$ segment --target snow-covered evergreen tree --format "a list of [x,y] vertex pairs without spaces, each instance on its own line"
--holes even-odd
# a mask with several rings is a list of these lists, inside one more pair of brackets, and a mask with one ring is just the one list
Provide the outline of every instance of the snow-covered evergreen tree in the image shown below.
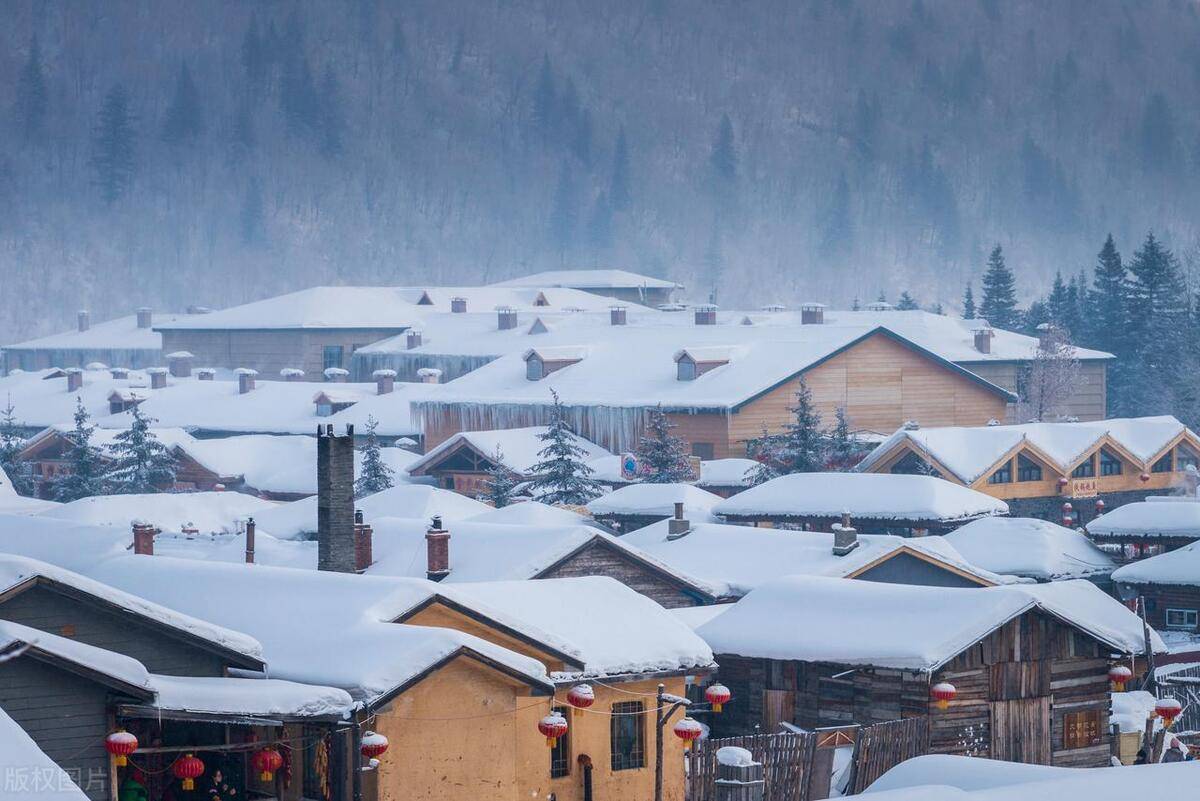
[[381,447],[376,432],[378,422],[373,416],[369,416],[365,427],[366,435],[365,443],[361,449],[361,462],[360,473],[355,482],[355,496],[359,498],[394,487],[394,471],[382,458]]
[[826,442],[821,427],[821,418],[813,402],[811,391],[802,377],[797,387],[795,405],[789,408],[793,416],[792,420],[784,425],[785,430],[779,441],[779,456],[781,473],[818,472],[824,467]]
[[778,460],[776,452],[777,448],[777,437],[770,434],[764,426],[760,438],[751,443],[751,452],[756,464],[747,470],[744,477],[753,486],[757,486],[780,476],[780,472],[777,468]]
[[487,472],[488,476],[485,486],[485,491],[478,499],[491,504],[494,508],[502,508],[512,503],[512,495],[518,483],[517,477],[503,463],[503,451],[497,446],[495,453],[491,456],[492,466]]
[[692,468],[684,440],[672,434],[671,429],[678,427],[670,422],[660,406],[650,409],[645,434],[640,438],[636,453],[639,464],[639,472],[644,483],[681,483],[693,480]]
[[131,410],[132,420],[130,428],[117,434],[112,447],[113,459],[103,477],[103,482],[106,491],[112,494],[135,494],[152,493],[169,489],[175,484],[177,461],[175,456],[157,437],[151,427],[155,419],[144,416],[136,405]]
[[8,477],[14,490],[20,494],[28,496],[33,494],[35,486],[30,465],[21,461],[18,456],[25,443],[25,439],[22,435],[20,426],[15,417],[15,409],[10,398],[5,408],[0,411],[0,467]]
[[79,398],[74,415],[74,429],[66,435],[71,445],[66,455],[68,463],[68,472],[54,480],[50,493],[55,500],[67,502],[81,498],[94,496],[103,493],[103,470],[100,456],[97,450],[90,442],[95,428],[90,421],[90,416]]
[[1009,330],[1019,330],[1022,315],[1017,307],[1017,301],[1014,275],[1006,265],[1001,246],[997,244],[993,249],[988,260],[988,266],[983,278],[983,296],[977,313],[994,328]]
[[974,299],[971,283],[967,283],[965,290],[962,305],[962,318],[968,320],[975,319],[977,312],[976,305]]
[[586,453],[574,440],[573,434],[566,422],[561,402],[556,392],[552,390],[553,404],[551,418],[547,431],[539,435],[539,440],[546,444],[538,453],[540,461],[533,466],[531,470],[535,477],[530,483],[530,490],[536,499],[549,504],[582,505],[603,493],[602,486],[591,477],[594,471],[582,460]]
[[855,454],[859,451],[851,434],[849,423],[844,406],[838,406],[835,415],[835,424],[828,436],[828,451],[827,464],[831,469],[839,471],[847,471],[853,466]]
[[906,289],[900,296],[896,308],[898,310],[918,310],[921,306],[914,297]]

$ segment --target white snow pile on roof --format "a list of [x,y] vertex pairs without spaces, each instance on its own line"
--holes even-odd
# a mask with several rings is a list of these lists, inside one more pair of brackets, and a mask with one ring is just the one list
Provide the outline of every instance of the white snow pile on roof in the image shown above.
[[0,466],[0,514],[36,514],[58,505],[57,503],[40,499],[26,497],[17,493],[4,469]]
[[504,507],[488,510],[468,519],[470,522],[533,526],[569,526],[585,524],[589,521],[587,517],[569,509],[549,505],[536,501],[513,502]]
[[1110,724],[1117,724],[1121,733],[1134,732],[1143,733],[1148,718],[1155,717],[1154,730],[1162,728],[1162,720],[1153,714],[1157,699],[1152,693],[1142,690],[1129,690],[1124,692],[1110,692],[1111,702]]
[[[162,350],[161,334],[151,328],[138,328],[136,315],[129,315],[109,320],[91,323],[86,331],[80,331],[76,328],[11,345],[4,346],[6,350],[47,349],[59,350],[82,349]],[[190,318],[188,314],[155,314],[154,323],[175,321]]]
[[[263,643],[269,677],[341,688],[357,700],[371,700],[397,689],[446,658],[464,649],[484,655],[534,682],[547,681],[542,664],[469,635],[445,629],[402,625],[389,622],[436,591],[434,583],[317,571],[217,563],[159,557],[118,556],[93,567],[94,577],[119,587],[132,588],[165,605],[227,625],[236,624]],[[353,653],[363,658],[344,658]]]
[[721,603],[690,607],[680,607],[667,610],[694,631],[709,622],[732,607],[732,603]]
[[220,677],[181,677],[155,674],[150,677],[157,696],[154,706],[165,711],[198,713],[298,717],[331,716],[342,717],[348,715],[354,703],[349,694],[341,689],[274,679],[251,679]]
[[726,458],[721,459],[702,461],[700,478],[696,485],[703,487],[748,487],[751,483],[746,474],[758,465],[755,460],[744,458]]
[[1039,519],[991,517],[973,521],[945,535],[945,539],[968,561],[985,569],[1005,575],[1023,576],[1043,581],[1106,575],[1116,568],[1114,560],[1078,531]]
[[130,657],[9,621],[0,620],[0,648],[16,643],[22,643],[72,663],[83,666],[94,672],[147,692],[153,692],[150,674],[140,662]]
[[694,524],[685,536],[673,540],[667,539],[668,523],[664,520],[620,537],[622,544],[635,547],[684,574],[696,577],[711,586],[718,597],[738,597],[771,580],[790,575],[813,575],[845,577],[897,550],[905,549],[919,556],[926,556],[994,584],[1006,583],[1011,580],[973,565],[942,537],[904,538],[892,535],[858,535],[859,546],[843,557],[833,554],[834,534],[821,532],[803,532],[723,524]]
[[[819,577],[788,576],[761,585],[698,631],[716,652],[748,657],[868,665],[924,672],[935,671],[970,645],[1022,613],[1037,609],[1068,622],[1122,653],[1139,653],[1144,649],[1141,619],[1088,581],[1074,581],[964,589],[902,585]],[[803,614],[804,625],[780,627],[779,621],[794,619]],[[1154,650],[1166,650],[1160,638],[1151,633]]]
[[81,524],[129,527],[134,520],[151,523],[165,532],[179,532],[187,523],[204,533],[236,531],[238,521],[275,509],[276,504],[246,494],[234,492],[199,492],[195,493],[161,493],[97,496],[79,499],[44,511],[38,516]]
[[[181,428],[162,428],[154,427],[153,432],[154,437],[164,446],[169,449],[177,446],[186,448],[191,446],[195,441],[189,433]],[[112,429],[96,428],[93,432],[90,444],[104,454],[111,457],[114,453],[114,448],[120,442],[117,438],[125,429]],[[73,429],[73,425],[59,424],[47,428],[27,441],[26,448],[53,433],[63,434],[70,433]]]
[[[428,524],[433,515],[441,516],[444,523],[466,519],[492,510],[492,507],[454,492],[424,485],[402,485],[355,500],[355,507],[363,512],[367,521],[373,524],[380,518],[387,517],[411,518]],[[259,528],[281,539],[289,539],[317,531],[317,498],[313,496],[262,511],[254,516]]]
[[[114,379],[108,372],[84,371],[82,388],[74,392],[68,392],[66,377],[53,377],[56,371],[48,369],[8,375],[0,378],[0,395],[13,405],[16,419],[22,426],[45,427],[63,424],[72,420],[78,398],[94,420],[98,421],[110,414],[108,397],[114,391],[151,398],[182,385],[193,384],[207,385],[224,384],[236,390],[236,384],[216,381],[200,382],[194,378],[179,379],[169,376],[167,389],[153,390],[149,388],[150,381],[145,371],[131,370],[125,379]],[[127,414],[113,428],[128,428],[130,419]]]
[[763,516],[782,517],[838,517],[848,511],[852,519],[932,521],[959,521],[984,516],[1008,514],[1007,504],[980,492],[931,476],[852,473],[797,473],[779,477],[749,489],[719,503],[711,510],[715,515],[741,517]]
[[532,581],[512,581],[457,584],[454,589],[455,594],[477,600],[487,608],[499,610],[512,618],[526,622],[571,644],[584,659],[584,671],[551,674],[558,681],[636,673],[709,668],[713,666],[712,651],[693,631],[652,600],[609,577],[592,576]]
[[1086,525],[1087,531],[1094,536],[1125,537],[1200,537],[1200,500],[1180,497],[1149,500],[1122,505],[1094,519]]
[[557,270],[545,271],[496,282],[490,285],[500,287],[564,287],[582,289],[650,288],[676,289],[682,286],[672,281],[618,269],[577,269],[575,270]]
[[1188,763],[1128,766],[1114,769],[1077,769],[1025,764],[978,758],[943,755],[926,755],[902,762],[879,778],[864,793],[879,801],[1011,801],[1018,798],[1022,801],[1058,801],[1080,799],[1091,801],[1126,801],[1130,798],[1145,796],[1151,787],[1155,795],[1165,798],[1185,798],[1194,793],[1196,767]]
[[672,483],[668,484],[636,483],[619,488],[588,503],[586,507],[591,514],[597,517],[616,515],[671,517],[674,513],[674,504],[680,502],[684,503],[684,514],[687,519],[698,522],[714,520],[710,510],[724,499],[719,496],[689,484]]
[[0,553],[0,594],[37,577],[44,578],[106,601],[169,627],[255,659],[262,659],[262,646],[252,637],[176,611],[140,597],[103,584],[83,575],[47,562],[7,553]]
[[[504,465],[513,472],[523,476],[530,475],[534,466],[542,460],[538,453],[547,446],[539,437],[550,430],[545,426],[510,429],[458,432],[412,463],[408,469],[417,473],[435,462],[447,453],[464,444],[485,458],[491,459],[499,450]],[[574,434],[569,434],[571,441],[584,452],[581,457],[584,462],[612,455],[608,450]]]
[[1112,574],[1112,581],[1129,584],[1153,584],[1195,586],[1200,585],[1200,543],[1192,543],[1181,548],[1127,564],[1115,570]]
[[43,752],[34,741],[4,710],[0,707],[0,774],[7,779],[7,792],[23,791],[27,793],[24,798],[42,801],[88,801],[88,798],[67,773]]

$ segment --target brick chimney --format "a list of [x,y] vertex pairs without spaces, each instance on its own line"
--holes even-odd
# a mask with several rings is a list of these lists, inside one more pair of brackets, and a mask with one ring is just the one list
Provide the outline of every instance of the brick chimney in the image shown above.
[[167,355],[168,368],[171,376],[178,378],[186,378],[191,376],[194,358],[193,354],[187,351],[178,351]]
[[286,382],[294,382],[303,381],[305,377],[305,373],[302,369],[296,368],[282,368],[280,371],[280,376]]
[[820,324],[824,324],[824,315],[825,305],[818,303],[806,303],[801,306],[801,325]]
[[356,572],[361,573],[368,569],[373,562],[373,529],[370,525],[365,523],[362,511],[355,511],[354,535],[354,546],[355,568]]
[[211,381],[215,379],[215,368],[200,368],[197,372],[197,378],[201,381]]
[[834,541],[832,552],[834,556],[845,556],[859,546],[856,529],[852,528],[849,512],[843,512],[841,523],[835,523],[832,527],[834,535]]
[[137,328],[142,329],[148,329],[152,327],[152,309],[149,307],[139,307],[136,312],[136,320]]
[[248,564],[253,564],[255,560],[255,546],[256,524],[252,516],[247,519],[245,527],[245,562]]
[[610,324],[613,326],[623,326],[627,324],[627,309],[623,306],[610,306]]
[[678,539],[689,533],[690,529],[690,523],[684,516],[684,502],[674,502],[674,516],[668,520],[668,531],[667,540],[673,540]]
[[991,327],[983,320],[980,325],[974,329],[974,345],[977,351],[986,354],[991,354],[991,343],[994,333]]
[[354,477],[354,447],[353,426],[347,426],[345,436],[335,436],[332,424],[318,427],[318,459],[317,463],[318,505],[318,570],[351,573],[356,571],[354,522],[355,518],[353,493]]
[[427,549],[427,578],[432,581],[439,582],[450,573],[449,550],[450,533],[442,528],[442,522],[440,516],[434,516],[426,533]]
[[72,367],[65,370],[67,382],[67,392],[71,393],[79,391],[83,384],[83,372],[80,368]]
[[146,369],[151,381],[151,389],[164,389],[167,385],[167,368],[156,367]]
[[151,524],[139,521],[132,522],[133,546],[133,553],[140,555],[154,555],[154,539],[159,530]]
[[421,347],[423,343],[421,331],[412,330],[406,331],[406,349],[410,350]]
[[695,307],[694,316],[694,321],[695,325],[716,325],[716,318],[717,306],[709,304]]
[[90,327],[90,313],[86,310],[80,310],[77,314],[77,326],[79,332],[86,332]]
[[465,313],[467,310],[467,299],[463,297],[453,297],[451,300],[451,313]]
[[128,379],[128,369],[123,367],[114,367],[110,369],[110,374],[113,379]]
[[340,383],[345,383],[349,375],[349,371],[343,368],[335,367],[331,367],[325,369],[323,374],[327,382]]
[[498,326],[498,330],[509,330],[517,327],[518,322],[516,309],[506,306],[497,307]]
[[438,368],[425,367],[417,370],[417,374],[422,383],[435,384],[440,383],[442,375],[442,370]]
[[235,372],[238,377],[239,394],[246,394],[254,390],[256,381],[257,371],[251,368],[238,368]]
[[395,370],[389,369],[380,369],[374,371],[372,375],[376,383],[377,391],[378,396],[392,393],[394,389],[394,385],[397,374]]

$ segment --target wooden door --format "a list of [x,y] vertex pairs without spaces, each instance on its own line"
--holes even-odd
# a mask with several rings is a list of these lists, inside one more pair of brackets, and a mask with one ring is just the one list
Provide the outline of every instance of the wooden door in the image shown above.
[[791,723],[793,718],[795,702],[795,692],[788,690],[763,690],[763,734],[773,734],[779,731],[779,723],[784,722]]
[[1051,732],[1050,699],[1046,697],[991,702],[991,758],[995,759],[1032,764],[1051,764]]

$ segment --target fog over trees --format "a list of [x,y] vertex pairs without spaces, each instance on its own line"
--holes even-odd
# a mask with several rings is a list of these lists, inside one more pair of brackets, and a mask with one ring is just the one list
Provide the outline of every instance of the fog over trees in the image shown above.
[[1193,291],[1200,215],[1200,14],[1191,2],[909,0],[649,0],[494,0],[262,2],[9,0],[0,39],[0,342],[69,327],[79,307],[102,319],[137,307],[223,306],[318,283],[475,283],[558,266],[614,266],[680,279],[696,300],[713,293],[723,306],[819,299],[839,305],[884,296],[959,311],[968,282],[978,290],[998,242],[1023,308],[1051,291],[1055,273],[1070,276],[1092,266],[1108,232],[1131,251],[1150,231],[1175,254]]

